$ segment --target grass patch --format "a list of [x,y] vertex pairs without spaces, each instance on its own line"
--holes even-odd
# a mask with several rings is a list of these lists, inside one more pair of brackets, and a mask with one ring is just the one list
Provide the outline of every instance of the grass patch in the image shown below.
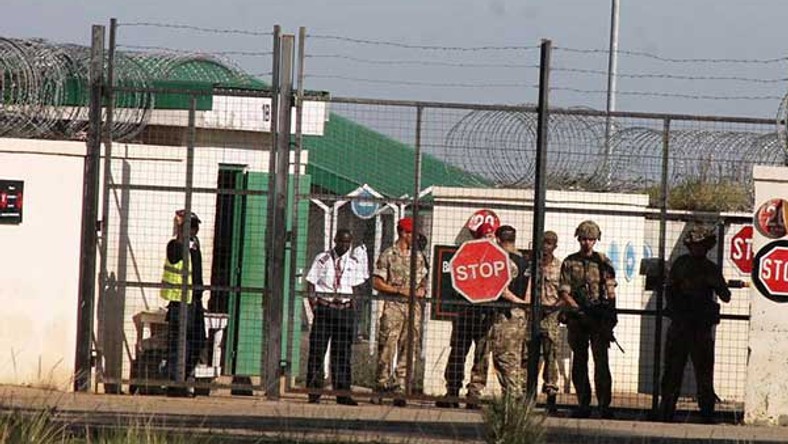
[[[751,198],[749,189],[741,183],[728,182],[726,181],[715,183],[704,182],[696,180],[690,180],[668,189],[668,208],[677,210],[717,212],[734,211],[751,211]],[[651,207],[660,207],[660,187],[651,187],[645,190],[649,195]]]
[[546,442],[546,437],[544,423],[546,417],[543,413],[536,411],[534,402],[526,402],[521,398],[508,396],[496,397],[487,405],[483,409],[483,414],[486,430],[486,442],[492,444],[541,444]]
[[19,409],[14,409],[0,413],[0,443],[5,444],[29,443],[44,444],[68,442],[69,434],[65,425],[55,422],[51,410],[28,411]]

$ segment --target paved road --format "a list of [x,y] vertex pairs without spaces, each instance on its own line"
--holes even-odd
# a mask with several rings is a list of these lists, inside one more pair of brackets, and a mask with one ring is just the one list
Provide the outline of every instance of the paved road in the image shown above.
[[[0,408],[52,409],[57,419],[79,426],[115,426],[126,422],[152,424],[169,428],[231,435],[238,438],[289,437],[300,440],[308,436],[318,436],[334,440],[348,439],[354,442],[374,441],[379,442],[483,442],[485,431],[482,415],[477,411],[436,409],[426,404],[398,408],[365,404],[355,407],[339,406],[329,399],[319,405],[307,404],[303,396],[293,395],[276,402],[259,397],[216,396],[193,398],[169,398],[157,396],[137,396],[70,393],[12,386],[0,386]],[[589,441],[596,444],[607,442],[658,443],[788,443],[788,427],[761,427],[734,425],[668,424],[627,420],[573,419],[553,416],[545,421],[549,442],[563,443]]]

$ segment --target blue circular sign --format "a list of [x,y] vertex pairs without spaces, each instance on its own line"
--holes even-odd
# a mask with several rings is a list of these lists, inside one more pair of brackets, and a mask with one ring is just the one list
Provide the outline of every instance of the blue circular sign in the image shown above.
[[362,219],[369,219],[375,216],[376,213],[380,207],[380,203],[368,200],[357,200],[360,199],[376,198],[370,191],[363,189],[358,195],[354,197],[351,203],[351,210],[356,216]]
[[624,258],[624,265],[625,277],[628,282],[634,277],[635,273],[636,263],[637,265],[636,257],[636,253],[635,248],[631,242],[627,242],[625,249]]
[[619,268],[620,264],[619,259],[619,249],[615,241],[611,241],[608,247],[607,251],[607,255],[613,266],[616,275],[618,275]]

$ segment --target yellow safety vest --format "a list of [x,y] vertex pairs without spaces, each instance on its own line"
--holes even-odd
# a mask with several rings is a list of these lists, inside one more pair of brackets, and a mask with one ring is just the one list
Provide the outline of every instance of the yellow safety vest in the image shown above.
[[[182,260],[174,264],[165,259],[161,282],[165,286],[161,288],[160,295],[161,298],[168,301],[181,302],[182,286],[182,274],[184,261]],[[191,303],[192,293],[189,288],[186,295],[186,303]],[[188,278],[188,285],[192,286],[191,276],[191,272],[187,270]]]

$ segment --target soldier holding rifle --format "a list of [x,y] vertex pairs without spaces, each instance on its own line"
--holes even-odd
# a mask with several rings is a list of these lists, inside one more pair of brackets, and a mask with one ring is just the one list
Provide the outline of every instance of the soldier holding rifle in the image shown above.
[[590,418],[591,390],[588,374],[588,352],[589,344],[594,358],[594,379],[600,417],[607,419],[614,416],[610,409],[612,386],[612,380],[608,359],[609,344],[614,341],[613,330],[617,322],[615,307],[615,273],[611,262],[604,254],[594,251],[594,247],[601,236],[601,229],[594,221],[588,220],[580,223],[576,229],[575,234],[581,249],[565,258],[561,267],[559,293],[563,299],[567,300],[572,309],[564,316],[568,330],[568,342],[573,353],[572,380],[576,390],[578,401],[578,407],[573,413],[572,417],[583,418]]

